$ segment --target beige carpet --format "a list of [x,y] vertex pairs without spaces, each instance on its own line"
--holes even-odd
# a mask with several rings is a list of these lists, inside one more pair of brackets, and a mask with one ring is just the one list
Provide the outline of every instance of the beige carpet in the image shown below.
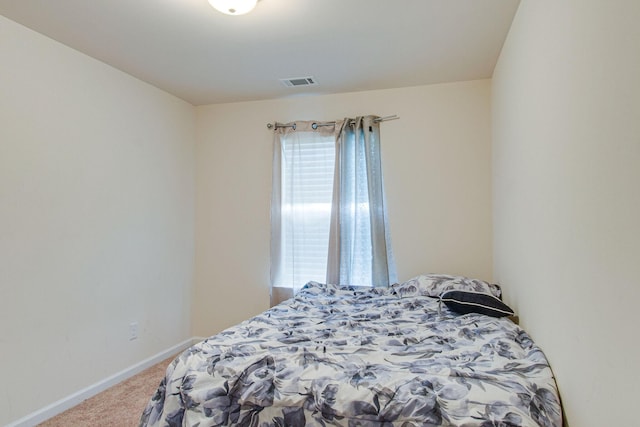
[[164,376],[167,367],[174,357],[171,357],[112,387],[104,391],[74,407],[38,425],[46,427],[94,426],[115,427],[138,426],[142,412]]

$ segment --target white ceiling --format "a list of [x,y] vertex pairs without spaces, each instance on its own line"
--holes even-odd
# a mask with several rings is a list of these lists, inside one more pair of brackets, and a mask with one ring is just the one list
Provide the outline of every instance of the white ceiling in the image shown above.
[[[275,98],[310,93],[332,93],[402,87],[491,77],[496,61],[520,0],[260,0],[254,12],[241,16],[227,16],[212,9],[206,0],[0,0],[0,14],[23,25],[87,54],[196,105]],[[314,76],[319,85],[305,88],[288,88],[281,84],[279,78]]]

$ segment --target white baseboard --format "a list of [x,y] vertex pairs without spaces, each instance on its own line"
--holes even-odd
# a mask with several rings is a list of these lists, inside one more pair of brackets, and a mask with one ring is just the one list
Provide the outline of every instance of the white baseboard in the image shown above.
[[54,416],[59,414],[93,396],[131,377],[173,355],[204,339],[199,337],[193,337],[142,361],[103,380],[96,383],[27,415],[7,425],[6,427],[32,427]]

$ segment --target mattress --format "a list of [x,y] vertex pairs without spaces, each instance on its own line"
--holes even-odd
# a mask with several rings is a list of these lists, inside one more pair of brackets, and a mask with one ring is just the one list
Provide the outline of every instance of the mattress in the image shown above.
[[508,319],[473,313],[461,315],[450,310],[436,298],[421,295],[403,296],[393,288],[362,288],[311,283],[306,285],[295,297],[187,349],[172,362],[141,418],[141,426],[218,426],[227,425],[260,426],[536,426],[562,426],[561,408],[555,380],[545,355],[524,330]]

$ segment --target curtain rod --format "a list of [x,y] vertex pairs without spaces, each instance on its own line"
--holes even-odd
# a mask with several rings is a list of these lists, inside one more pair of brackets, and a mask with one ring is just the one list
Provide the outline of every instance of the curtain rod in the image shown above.
[[[281,128],[292,127],[295,131],[296,124],[289,125],[285,125],[274,123],[267,123],[267,129],[276,129]],[[381,117],[373,120],[377,123],[385,121],[399,119],[398,115],[391,115],[389,116]],[[315,123],[311,124],[313,129],[317,129],[317,127],[330,126],[336,123],[334,120],[330,122],[322,123],[321,124]],[[351,121],[350,124],[355,124],[355,121]]]

